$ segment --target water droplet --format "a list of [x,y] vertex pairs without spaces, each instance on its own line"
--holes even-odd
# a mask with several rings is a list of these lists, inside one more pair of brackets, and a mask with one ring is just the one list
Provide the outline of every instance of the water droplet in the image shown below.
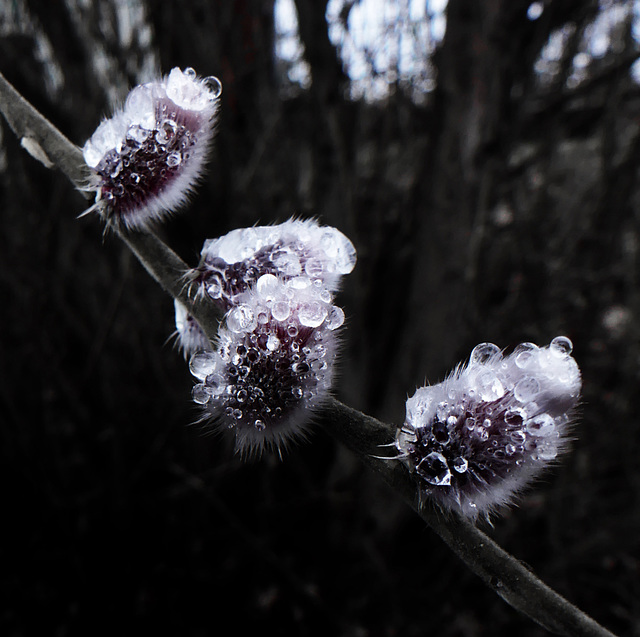
[[247,305],[241,305],[231,309],[227,315],[226,320],[227,327],[233,332],[237,333],[248,332],[252,331],[256,325],[256,320],[253,310]]
[[139,174],[138,173],[132,172],[129,176],[130,181],[134,184],[138,184],[140,182],[141,178]]
[[266,300],[270,300],[268,299],[275,294],[278,289],[278,281],[277,277],[272,274],[264,274],[258,278],[256,284],[256,288],[258,292],[261,296],[267,297]]
[[344,322],[345,318],[344,311],[339,307],[334,305],[329,312],[326,322],[327,329],[332,331],[342,326]]
[[298,314],[301,325],[308,327],[315,328],[319,327],[324,321],[327,316],[327,310],[326,306],[316,301],[313,301],[308,303],[303,304],[299,310]]
[[461,473],[465,473],[468,468],[468,462],[466,458],[462,457],[458,457],[453,460],[453,467],[456,472]]
[[266,427],[265,423],[261,420],[260,419],[256,419],[254,423],[254,428],[259,431],[264,431]]
[[469,365],[484,365],[500,355],[500,348],[494,344],[490,343],[481,343],[473,349],[470,356]]
[[166,162],[169,167],[175,167],[180,164],[182,160],[182,155],[178,150],[173,152],[169,153],[166,159]]
[[505,453],[510,456],[516,453],[516,446],[510,443],[505,446]]
[[436,416],[437,420],[441,421],[445,421],[449,414],[449,406],[447,402],[440,402],[436,408]]
[[445,458],[440,452],[431,452],[420,461],[416,468],[416,472],[430,484],[437,486],[450,485],[451,481],[451,473]]
[[295,276],[301,274],[301,266],[299,258],[294,254],[282,251],[273,261],[274,266],[284,275],[289,276]]
[[540,393],[540,386],[538,380],[534,377],[524,377],[515,384],[514,391],[514,396],[516,400],[522,403],[527,403],[534,399]]
[[243,415],[243,412],[239,409],[234,409],[232,413],[233,418],[237,420],[238,420],[242,419]]
[[[163,145],[168,143],[175,136],[178,126],[176,122],[171,119],[164,119],[161,123],[157,132],[156,133],[155,138],[158,144]],[[165,151],[161,148],[161,152]]]
[[289,302],[282,300],[274,303],[271,309],[271,313],[273,317],[276,321],[284,321],[289,317],[291,310]]
[[275,335],[271,334],[270,334],[267,339],[266,346],[267,349],[272,352],[276,350],[277,350],[280,345],[280,341]]
[[556,458],[558,454],[557,446],[553,441],[545,440],[538,443],[536,450],[537,459],[541,460],[546,461],[552,460]]
[[295,337],[298,333],[298,329],[296,325],[295,324],[291,324],[287,326],[287,333],[291,338]]
[[220,80],[215,76],[209,76],[203,79],[203,83],[206,88],[209,92],[211,99],[216,99],[220,97],[222,92],[222,84]]
[[505,412],[504,419],[506,424],[512,427],[518,427],[522,425],[527,416],[526,411],[521,408],[510,408]]
[[475,431],[475,435],[480,441],[485,442],[489,439],[489,433],[485,427],[479,427],[481,426],[477,427]]
[[492,402],[504,396],[505,390],[502,383],[493,371],[489,370],[480,374],[477,378],[477,390],[482,401]]
[[245,402],[246,401],[248,397],[248,393],[246,389],[240,389],[236,394],[236,400],[241,403]]
[[212,351],[201,351],[192,356],[189,363],[189,367],[192,375],[199,379],[204,381],[216,368],[216,354]]
[[533,343],[525,342],[518,345],[514,351],[515,361],[516,366],[521,369],[526,369],[530,366],[534,359],[535,355],[539,350],[538,346]]
[[183,71],[184,75],[191,79],[195,79],[197,75],[196,71],[192,67],[188,67]]
[[208,402],[211,397],[211,392],[208,386],[204,384],[198,384],[193,387],[192,392],[192,397],[194,401],[198,404],[204,405]]
[[117,163],[117,164],[112,170],[111,174],[110,172],[110,177],[113,179],[117,177],[120,173],[121,172],[123,167],[123,163],[121,161]]
[[138,144],[142,144],[150,135],[150,131],[143,127],[138,125],[131,125],[127,131],[126,136],[130,139],[138,143]]
[[312,278],[321,278],[324,272],[324,267],[323,263],[320,259],[312,258],[308,259],[305,265],[305,271],[308,276]]
[[549,414],[541,414],[529,420],[526,424],[526,429],[529,434],[536,437],[546,437],[551,435],[555,430],[555,425],[554,420]]
[[551,353],[558,357],[562,357],[569,356],[573,349],[573,345],[570,339],[564,336],[558,336],[553,339],[549,345],[549,349]]
[[513,443],[517,445],[521,445],[525,442],[526,438],[526,437],[525,433],[521,430],[517,430],[512,432],[511,432],[509,436]]
[[206,291],[210,298],[216,300],[222,297],[223,289],[221,282],[217,276],[211,278],[207,284]]

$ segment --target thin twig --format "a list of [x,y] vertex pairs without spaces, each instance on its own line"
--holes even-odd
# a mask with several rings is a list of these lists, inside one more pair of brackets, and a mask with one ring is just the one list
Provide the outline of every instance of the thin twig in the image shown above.
[[[593,637],[613,637],[611,633],[551,589],[474,525],[454,514],[446,515],[420,504],[412,477],[401,463],[377,459],[378,445],[393,441],[396,429],[330,398],[317,416],[325,429],[359,456],[364,463],[379,474],[425,521],[480,578],[508,603],[548,630],[559,635]],[[73,144],[16,92],[0,73],[0,108],[18,138],[31,140],[23,145],[34,154],[40,149],[50,164],[61,169],[78,188],[83,187],[87,176],[80,149]],[[184,286],[184,274],[189,267],[174,252],[154,235],[117,231],[151,275],[170,295],[184,303],[210,337],[216,335],[219,317],[207,304],[193,302]]]

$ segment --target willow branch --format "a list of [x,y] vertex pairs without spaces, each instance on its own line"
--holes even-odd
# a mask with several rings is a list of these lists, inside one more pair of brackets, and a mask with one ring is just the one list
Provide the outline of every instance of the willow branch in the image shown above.
[[[363,463],[380,475],[422,518],[466,564],[475,573],[505,601],[553,633],[569,636],[604,637],[613,635],[546,585],[519,562],[473,525],[455,514],[444,515],[438,511],[420,504],[413,478],[401,463],[376,459],[380,445],[394,440],[395,428],[344,405],[336,400],[330,398],[317,416],[325,429],[359,456]],[[60,168],[77,188],[83,188],[88,174],[81,151],[30,105],[0,74],[0,109],[25,148],[45,165]],[[184,275],[189,266],[155,235],[116,230],[153,278],[172,296],[184,304],[211,338],[217,333],[218,315],[206,304],[196,302],[190,298],[184,284]]]
[[[86,188],[89,172],[83,158],[81,149],[74,144],[17,92],[13,86],[0,73],[0,110],[25,149],[36,159],[49,168],[58,167],[80,191]],[[190,268],[175,252],[153,234],[126,231],[115,227],[115,231],[134,253],[150,275],[154,278],[167,293],[184,304],[202,327],[210,339],[216,336],[220,315],[213,306],[190,297],[188,288],[185,284],[184,275]]]

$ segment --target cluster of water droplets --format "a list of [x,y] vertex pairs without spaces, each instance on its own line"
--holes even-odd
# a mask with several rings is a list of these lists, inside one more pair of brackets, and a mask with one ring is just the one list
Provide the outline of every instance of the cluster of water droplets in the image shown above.
[[83,147],[84,160],[94,173],[94,181],[91,185],[97,192],[96,205],[113,222],[129,227],[141,229],[179,207],[184,203],[203,170],[214,131],[213,121],[219,104],[221,85],[217,78],[198,78],[194,70],[174,68],[166,78],[135,87],[129,94],[123,109],[115,113],[113,117],[102,122]]
[[[303,435],[311,410],[318,406],[330,388],[338,342],[337,334],[345,319],[344,311],[334,303],[334,292],[338,286],[338,277],[354,269],[356,257],[352,244],[343,234],[333,228],[321,227],[315,222],[290,221],[279,226],[236,230],[222,238],[205,242],[201,263],[197,271],[199,291],[205,290],[203,297],[227,310],[224,325],[220,328],[215,348],[197,346],[203,342],[194,337],[188,315],[180,315],[180,324],[176,323],[183,349],[191,352],[190,369],[199,382],[193,388],[193,398],[220,426],[234,430],[237,448],[250,453],[268,447],[283,448],[292,437]],[[216,295],[208,291],[214,281],[220,283]]]
[[472,518],[511,501],[516,493],[562,451],[566,444],[567,425],[580,394],[581,378],[578,366],[571,355],[572,345],[568,338],[559,335],[543,348],[531,343],[522,343],[508,356],[504,356],[496,345],[484,343],[474,347],[467,367],[460,367],[441,384],[419,388],[407,402],[405,423],[396,435],[396,446],[402,459],[417,477],[422,492],[446,508],[454,509]]
[[330,295],[337,290],[342,276],[352,271],[356,261],[356,251],[350,240],[336,228],[321,226],[314,220],[292,220],[277,225],[252,227],[234,230],[221,238],[207,240],[203,246],[200,265],[190,273],[191,280],[197,287],[198,293],[220,304],[225,310],[235,304],[235,298],[257,282],[263,274],[272,274],[286,280],[307,281],[325,290],[325,295]]

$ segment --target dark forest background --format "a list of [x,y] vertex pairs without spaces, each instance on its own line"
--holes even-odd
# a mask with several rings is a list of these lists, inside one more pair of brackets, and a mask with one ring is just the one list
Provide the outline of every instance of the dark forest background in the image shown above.
[[[572,451],[517,507],[497,519],[490,534],[561,593],[619,635],[640,636],[640,429],[638,420],[640,364],[640,89],[632,74],[638,53],[634,2],[449,0],[445,35],[430,52],[427,81],[370,70],[370,80],[389,82],[382,98],[358,94],[327,28],[324,0],[296,0],[300,37],[312,82],[300,86],[288,78],[293,62],[275,56],[274,0],[4,1],[0,2],[0,71],[74,142],[83,145],[103,115],[155,66],[167,73],[175,65],[219,76],[224,86],[219,132],[209,171],[189,209],[162,228],[163,237],[190,263],[196,262],[203,240],[242,226],[282,221],[292,215],[315,216],[349,235],[360,257],[339,298],[348,318],[336,397],[387,422],[402,423],[405,398],[427,379],[436,382],[482,340],[510,348],[525,340],[546,344],[559,333],[571,337],[584,380],[584,397]],[[320,430],[281,461],[271,455],[247,464],[234,455],[230,440],[206,434],[190,399],[192,380],[179,354],[166,339],[174,330],[172,302],[95,216],[75,219],[88,204],[59,172],[49,171],[26,154],[3,121],[0,125],[0,524],[0,633],[4,635],[206,635],[539,636],[546,634],[487,590],[423,523],[351,455]],[[356,2],[345,2],[337,18],[345,26]],[[604,21],[608,40],[592,54]]]

